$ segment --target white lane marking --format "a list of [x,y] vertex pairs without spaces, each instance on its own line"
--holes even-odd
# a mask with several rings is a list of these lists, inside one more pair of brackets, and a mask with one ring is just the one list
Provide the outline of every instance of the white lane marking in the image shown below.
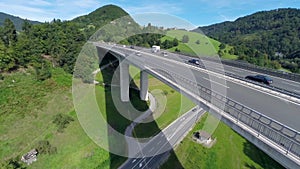
[[175,66],[171,64],[166,62],[161,62],[164,64],[170,67],[174,67]]
[[154,150],[154,147],[153,147],[148,151],[151,152]]
[[158,146],[161,142],[161,139],[157,144]]
[[229,87],[223,84],[213,81],[210,79],[203,77],[202,78],[204,79],[211,82],[222,86],[228,89]]
[[[263,92],[263,90],[260,90],[255,87],[247,85],[240,83],[236,83],[237,79],[236,79],[229,77],[226,76],[224,77],[223,78],[232,82],[236,84],[238,84],[248,88],[254,90],[265,93],[266,94],[270,96],[278,98],[282,100],[283,99],[285,99],[287,101],[297,105],[300,105],[300,103],[297,103],[297,101],[287,100],[289,99],[283,98],[281,97],[276,95],[277,94],[272,94],[265,92],[267,91]],[[181,65],[193,68],[195,70],[197,70],[201,72],[208,73],[208,72],[215,75],[215,76],[219,76],[221,75],[215,72],[208,71],[204,69],[204,70],[198,67],[197,67],[183,63],[173,60],[168,60],[171,62],[178,63],[176,64]],[[154,55],[148,53],[148,55],[150,55],[162,60],[166,60],[168,59],[162,58],[160,58]],[[270,92],[275,92],[271,90]],[[278,94],[280,95],[282,96],[282,94]],[[235,80],[232,80],[233,79]]]
[[300,93],[300,90],[298,90],[294,89],[295,92]]
[[[223,65],[225,70],[228,72],[230,72],[234,71],[238,73],[239,75],[239,72],[244,71],[245,73],[260,74],[262,73],[258,72],[257,72],[245,69],[240,68],[227,65],[223,64],[225,65]],[[298,87],[299,88],[300,83],[298,82],[287,79],[284,79],[276,76],[268,75],[269,76],[275,78],[282,80],[280,81],[286,84],[292,85],[293,84],[290,83],[299,84],[298,85],[293,85],[294,86]],[[205,61],[208,62],[212,62],[214,64],[221,64],[219,63],[218,63],[210,61]],[[227,67],[232,69],[233,70],[229,70],[225,68]]]
[[[282,95],[280,92],[279,96],[273,93],[275,92],[271,90],[268,92],[261,90],[259,90],[259,88],[241,83],[239,83],[239,85],[241,85],[250,89],[258,91],[266,94],[273,97],[283,100],[285,100],[291,103],[298,105],[300,105],[297,101],[293,101],[286,98],[282,98],[283,93]],[[192,68],[199,71],[208,73],[213,74],[216,76],[220,76],[221,75],[215,72],[209,71],[195,66],[189,65],[188,64],[179,62],[179,61],[167,59],[165,58],[159,57],[150,53],[144,53],[157,58],[163,60],[175,63],[179,65],[181,65]],[[229,80],[234,83],[238,84],[236,81],[240,81],[239,80],[229,77],[226,76],[222,78]],[[251,72],[252,71],[242,69],[240,68],[235,68],[236,70],[238,69]],[[295,83],[299,83],[297,82],[291,81],[291,82]],[[289,81],[291,80],[287,80],[285,81]],[[131,49],[130,49],[128,50],[133,50]],[[231,66],[230,66],[228,67],[233,67]],[[273,94],[270,93],[272,92]],[[277,76],[276,78],[278,78]]]
[[[297,87],[299,87],[300,84],[300,83],[298,82],[287,79],[285,79],[275,76],[269,75],[267,75],[271,77],[280,79],[282,82],[287,84],[292,85],[291,83],[295,83],[299,84],[299,85],[294,85]],[[251,73],[256,74],[261,74],[261,73],[245,69],[235,67],[227,65],[224,66],[227,67],[225,66],[229,67],[238,72],[242,70],[242,71]]]
[[296,87],[300,87],[300,83],[299,85],[293,84],[290,83],[285,81],[281,81],[281,83],[289,85]]

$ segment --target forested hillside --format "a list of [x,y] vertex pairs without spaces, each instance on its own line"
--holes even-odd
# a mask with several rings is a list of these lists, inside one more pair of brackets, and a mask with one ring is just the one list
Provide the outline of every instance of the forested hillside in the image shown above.
[[[11,15],[4,13],[0,12],[0,26],[3,26],[5,21],[5,19],[9,19],[13,22],[15,26],[17,31],[18,31],[22,30],[22,26],[24,21],[26,20],[24,19],[22,19],[22,18]],[[32,24],[40,24],[40,22],[36,21],[32,21],[28,20],[28,22],[30,22]]]
[[294,72],[299,72],[300,62],[299,48],[300,44],[300,9],[279,9],[275,10],[258,12],[251,15],[239,18],[233,22],[225,22],[203,27],[199,27],[196,31],[202,30],[205,34],[222,42],[235,46],[235,47],[231,52],[240,56],[239,58],[258,65],[276,68],[284,67]]
[[[62,21],[58,19],[48,22],[42,24],[34,25],[28,21],[25,21],[22,25],[22,30],[17,34],[16,27],[10,19],[6,19],[2,27],[0,27],[0,72],[12,71],[21,68],[34,67],[36,71],[39,80],[43,80],[51,76],[49,69],[52,65],[63,68],[67,72],[72,73],[75,61],[83,45],[92,34],[102,26],[118,18],[128,15],[123,9],[113,5],[106,5],[87,15],[76,18],[70,21]],[[110,41],[109,37],[106,36],[101,40]],[[130,17],[132,23],[137,25]]]

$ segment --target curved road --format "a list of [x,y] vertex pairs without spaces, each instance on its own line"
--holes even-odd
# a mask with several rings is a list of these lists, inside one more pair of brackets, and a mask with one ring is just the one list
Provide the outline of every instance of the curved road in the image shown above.
[[[217,80],[220,78],[208,74],[201,71],[197,68],[189,69],[190,65],[185,64],[178,60],[166,59],[160,56],[157,56],[151,53],[143,52],[142,51],[140,57],[135,54],[136,50],[124,48],[117,46],[113,49],[121,52],[126,54],[129,58],[130,62],[135,63],[141,67],[147,66],[151,68],[163,70],[167,70],[179,75],[184,76],[188,78],[195,78],[198,84],[199,84],[210,89],[212,85],[222,88],[226,88],[227,92],[227,97],[232,99],[271,118],[296,130],[300,132],[300,105],[296,103],[288,101],[250,87],[235,83],[231,81],[225,80],[226,85],[221,84],[224,79]],[[192,72],[193,77],[189,77],[191,73],[183,74],[189,70]],[[243,70],[240,71],[246,74],[248,73]],[[297,88],[296,84],[292,84]]]

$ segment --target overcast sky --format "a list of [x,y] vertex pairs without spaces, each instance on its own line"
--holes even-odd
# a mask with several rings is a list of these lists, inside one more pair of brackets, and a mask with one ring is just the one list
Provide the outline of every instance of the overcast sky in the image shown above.
[[[294,8],[300,8],[300,0],[179,0],[173,1],[167,0],[163,1],[153,0],[133,1],[121,0],[104,1],[100,0],[32,0],[28,1],[20,0],[0,0],[0,11],[20,17],[43,22],[46,21],[50,21],[54,18],[65,20],[69,20],[81,15],[87,14],[104,5],[110,4],[114,4],[119,6],[132,15],[144,13],[163,13],[181,18],[197,26],[202,26],[229,20],[230,21],[234,20],[239,17],[251,14],[258,11],[265,10],[269,10],[279,8],[285,8],[289,7]],[[146,24],[147,20],[136,17],[135,19],[142,25]]]

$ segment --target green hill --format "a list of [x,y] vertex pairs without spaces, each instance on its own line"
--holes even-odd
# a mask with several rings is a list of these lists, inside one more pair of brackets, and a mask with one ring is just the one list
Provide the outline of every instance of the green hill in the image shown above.
[[83,27],[87,25],[93,25],[98,28],[118,18],[129,15],[129,14],[119,7],[114,5],[107,5],[102,7],[101,7],[90,13],[86,15],[80,16],[72,20],[72,22],[75,22],[81,24],[82,28]]
[[240,58],[261,66],[265,66],[279,68],[274,63],[278,62],[285,68],[287,68],[294,72],[299,72],[300,62],[299,55],[292,55],[292,58],[288,56],[299,50],[300,42],[300,32],[299,34],[300,26],[300,9],[294,9],[289,8],[285,9],[277,9],[275,10],[258,12],[251,15],[239,18],[232,22],[225,22],[204,27],[200,27],[194,31],[198,32],[201,30],[207,35],[222,42],[235,46],[234,53],[240,56]]
[[[7,14],[6,13],[0,12],[0,26],[3,26],[5,19],[7,19],[7,18],[11,20],[14,24],[16,28],[16,30],[20,31],[22,29],[22,25],[25,20],[26,19],[23,19],[19,17]],[[28,20],[31,24],[40,24],[41,22],[36,21],[32,21]]]
[[[0,72],[14,70],[32,65],[37,61],[43,60],[45,56],[54,63],[51,63],[56,66],[61,67],[67,72],[72,73],[76,59],[83,45],[97,30],[105,25],[111,25],[106,27],[102,31],[98,31],[95,37],[105,41],[115,41],[118,39],[113,37],[125,35],[131,30],[139,29],[139,27],[128,14],[122,9],[113,5],[107,5],[97,9],[89,14],[79,17],[69,21],[62,21],[59,19],[54,19],[53,21],[35,25],[28,24],[26,31],[21,31],[17,34],[13,25],[11,24],[0,30],[0,49],[5,52],[0,52]],[[123,23],[119,23],[114,21],[125,16],[127,17],[120,21],[132,24],[126,27],[118,26]],[[7,32],[9,32],[10,36],[6,36]]]
[[[199,56],[215,56],[217,55],[219,50],[220,50],[220,42],[211,38],[209,38],[206,36],[200,33],[193,32],[182,30],[168,30],[166,34],[161,40],[162,42],[166,40],[166,39],[170,40],[174,40],[172,39],[175,38],[179,40],[179,45],[175,47],[173,47],[167,50],[174,52],[179,50],[181,53],[193,55],[197,54]],[[223,53],[224,53],[222,57],[223,58],[230,59],[234,59],[238,58],[234,55],[229,54],[228,52],[232,47],[226,45],[225,49],[222,49]],[[185,34],[188,38],[188,43],[183,43],[182,41]]]
[[[105,36],[100,40],[111,41],[117,41],[120,39],[110,38],[124,35],[128,34],[128,30],[135,30],[139,29],[139,25],[130,17],[128,13],[121,8],[117,6],[113,5],[106,5],[86,15],[78,17],[70,21],[71,22],[76,23],[79,27],[80,29],[86,32],[88,37],[89,37],[97,31],[97,30],[101,28],[103,32],[101,36]],[[128,25],[127,27],[124,27],[125,23]],[[96,36],[100,37],[100,34]]]

